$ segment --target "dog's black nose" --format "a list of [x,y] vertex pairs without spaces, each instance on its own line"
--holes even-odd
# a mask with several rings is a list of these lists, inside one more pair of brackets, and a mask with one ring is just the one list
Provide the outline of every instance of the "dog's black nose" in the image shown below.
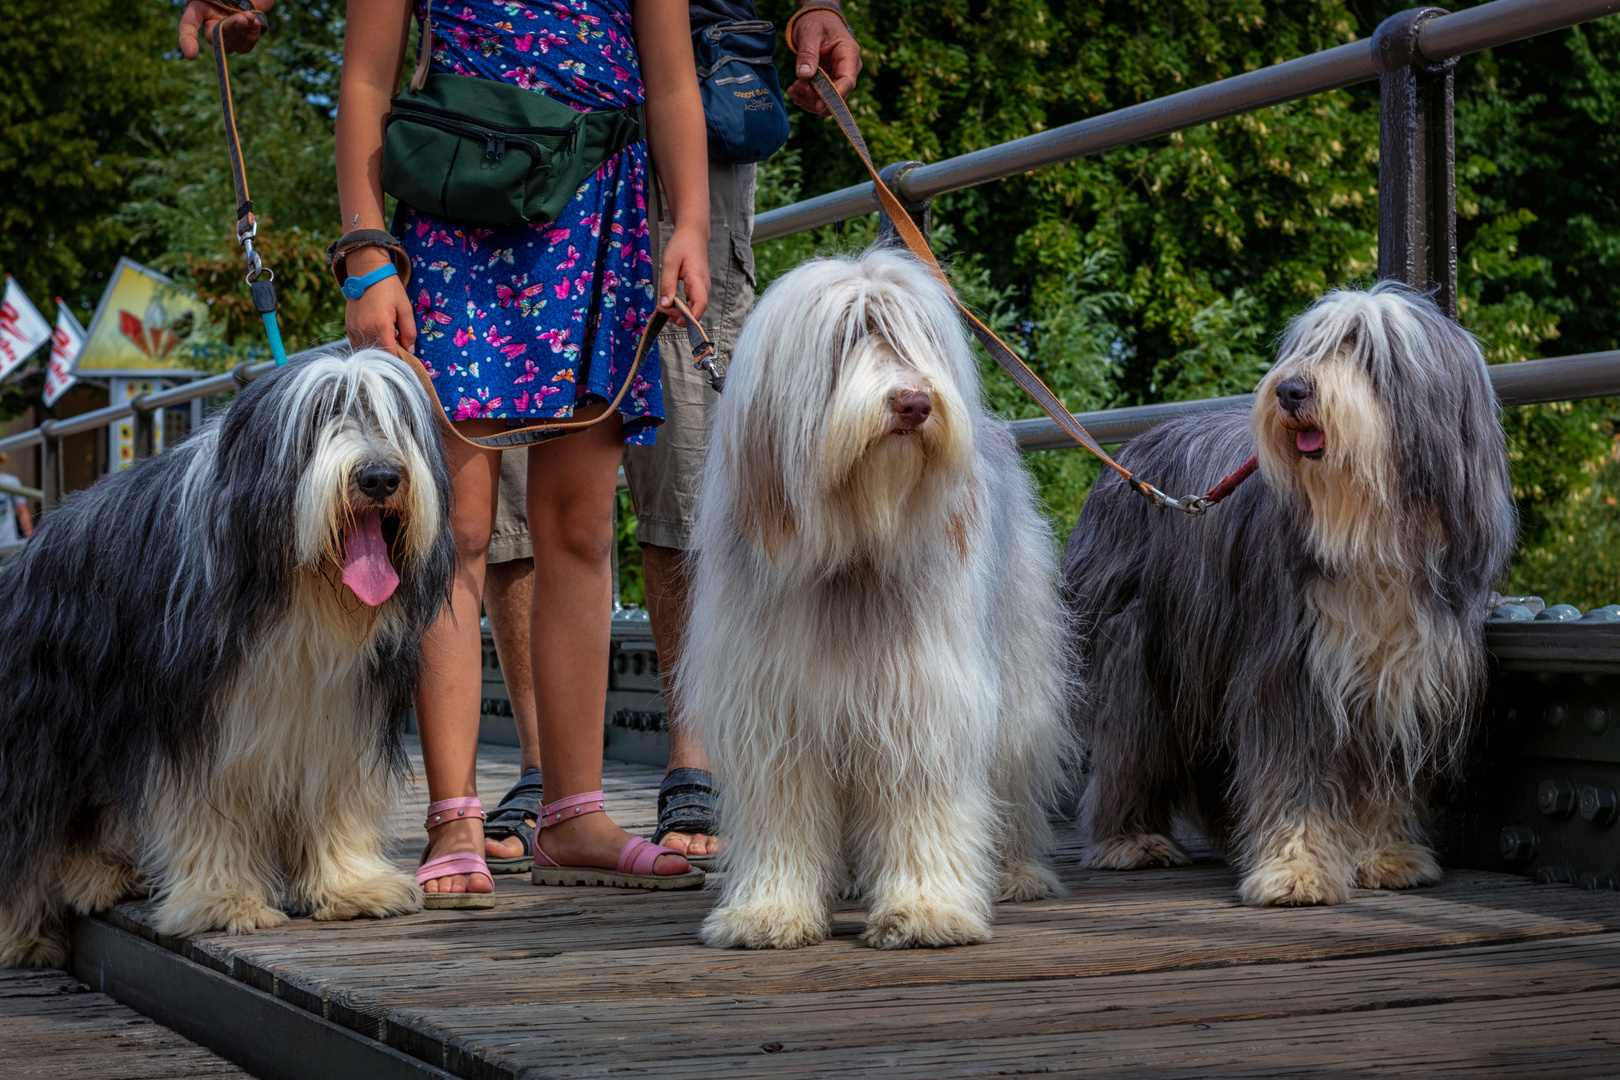
[[908,430],[915,430],[921,427],[931,414],[932,405],[930,396],[925,392],[917,390],[895,390],[889,396],[889,405],[898,425]]
[[358,485],[363,495],[377,501],[385,500],[398,489],[401,478],[399,472],[391,466],[379,463],[366,465],[361,471],[358,480]]
[[1311,386],[1304,380],[1291,378],[1282,381],[1277,385],[1275,392],[1281,407],[1291,415],[1295,415],[1312,396]]

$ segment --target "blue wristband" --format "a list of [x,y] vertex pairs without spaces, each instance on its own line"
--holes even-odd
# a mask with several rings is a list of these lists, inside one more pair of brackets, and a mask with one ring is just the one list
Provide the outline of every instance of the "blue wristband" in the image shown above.
[[390,263],[361,277],[350,276],[341,287],[342,293],[351,300],[360,300],[368,288],[391,276],[397,276],[398,272],[394,264]]

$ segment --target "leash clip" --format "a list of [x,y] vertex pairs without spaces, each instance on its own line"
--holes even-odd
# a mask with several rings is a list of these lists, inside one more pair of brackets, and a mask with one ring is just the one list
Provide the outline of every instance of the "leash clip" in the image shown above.
[[1201,516],[1208,510],[1209,500],[1204,496],[1190,496],[1179,499],[1168,495],[1144,481],[1134,481],[1137,491],[1152,504],[1160,507],[1178,510],[1191,516]]

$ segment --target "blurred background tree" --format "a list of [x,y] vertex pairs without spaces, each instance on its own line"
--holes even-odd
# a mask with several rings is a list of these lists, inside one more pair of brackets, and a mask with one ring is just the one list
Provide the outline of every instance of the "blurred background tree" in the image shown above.
[[[943,197],[935,203],[936,243],[966,298],[1015,343],[1075,410],[1247,392],[1254,386],[1286,321],[1331,286],[1370,283],[1376,261],[1377,92],[1369,83]],[[220,366],[261,349],[241,278],[211,56],[187,65],[173,52],[177,1],[137,0],[60,9],[38,0],[16,0],[0,56],[0,263],[39,299],[69,296],[87,315],[116,257],[123,252],[172,274],[213,301]],[[852,104],[878,161],[934,161],[1360,38],[1404,4],[1377,0],[846,0],[867,67]],[[1620,139],[1620,22],[1613,18],[1464,59],[1457,69],[1457,139],[1463,318],[1496,362],[1620,347]],[[231,60],[245,153],[291,348],[341,337],[342,299],[326,278],[322,248],[338,231],[331,139],[344,8],[335,0],[280,0],[269,36],[252,55]],[[1586,605],[1620,599],[1614,544],[1620,533],[1615,435],[1620,403],[1608,401],[1510,409],[1506,414],[1524,546],[1510,587]],[[855,183],[865,175],[835,127],[794,110],[794,137],[760,172],[760,210]],[[1082,451],[1049,451],[1029,457],[1059,534],[1070,529],[1097,469]],[[760,245],[760,285],[816,251],[858,249],[875,234],[871,217]],[[990,404],[1010,418],[1037,415],[1008,379],[985,366]],[[637,599],[633,543],[623,540],[627,599]],[[792,0],[760,0],[762,15],[783,24]]]

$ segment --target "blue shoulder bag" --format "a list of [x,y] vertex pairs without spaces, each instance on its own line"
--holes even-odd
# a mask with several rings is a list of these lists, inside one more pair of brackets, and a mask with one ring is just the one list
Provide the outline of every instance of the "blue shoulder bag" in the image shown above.
[[782,148],[790,132],[785,102],[773,62],[776,34],[771,22],[757,21],[713,23],[693,33],[694,52],[707,126],[709,157],[726,165],[759,162]]

